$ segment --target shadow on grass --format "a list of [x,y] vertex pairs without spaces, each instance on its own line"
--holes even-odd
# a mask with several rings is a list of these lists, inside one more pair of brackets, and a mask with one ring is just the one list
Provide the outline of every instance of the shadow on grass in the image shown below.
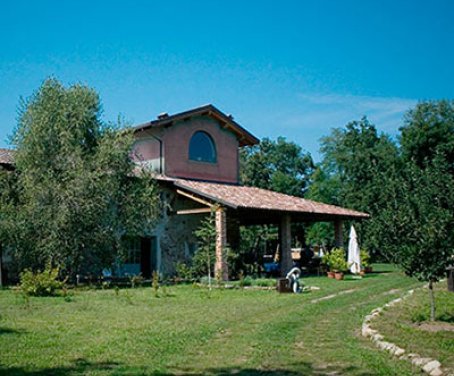
[[[6,367],[0,364],[0,376],[45,376],[82,375],[98,371],[108,372],[109,371],[116,374],[122,374],[116,372],[116,368],[120,366],[120,363],[110,362],[89,362],[83,359],[79,359],[69,366],[50,368],[44,368],[37,370],[31,370],[20,367]],[[129,372],[125,372],[124,374],[132,374]]]
[[314,367],[311,363],[305,362],[300,363],[296,363],[289,366],[292,369],[278,368],[269,369],[257,368],[259,369],[251,368],[232,367],[218,368],[208,368],[198,372],[189,369],[179,368],[173,372],[163,373],[153,373],[153,375],[159,376],[184,375],[196,376],[209,375],[226,376],[230,375],[249,376],[298,376],[302,375],[313,376],[344,375],[367,376],[372,376],[376,373],[363,372],[352,366],[346,367],[333,366],[329,367]]
[[22,330],[11,329],[11,328],[0,327],[0,335],[7,334],[21,334],[25,332]]
[[348,367],[315,367],[310,363],[305,362],[289,365],[293,370],[281,368],[269,369],[232,367],[214,368],[208,368],[196,371],[192,369],[179,368],[164,372],[154,371],[143,369],[131,368],[122,364],[114,362],[89,362],[83,359],[78,359],[72,365],[64,367],[46,368],[38,370],[29,370],[19,367],[6,368],[0,364],[0,376],[52,376],[96,374],[99,372],[102,374],[110,374],[123,376],[130,375],[146,375],[163,376],[182,375],[195,376],[210,375],[225,376],[229,375],[250,376],[293,376],[302,375],[313,376],[344,375],[367,376],[373,376],[375,373],[364,372],[352,366]]

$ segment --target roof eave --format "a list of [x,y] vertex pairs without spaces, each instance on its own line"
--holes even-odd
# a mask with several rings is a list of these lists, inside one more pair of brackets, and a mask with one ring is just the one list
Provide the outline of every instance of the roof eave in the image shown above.
[[242,146],[252,146],[259,143],[259,139],[254,136],[235,121],[234,121],[232,117],[228,116],[211,104],[203,106],[169,116],[162,119],[159,119],[148,122],[132,127],[133,133],[156,127],[164,127],[172,125],[174,122],[188,119],[194,116],[203,115],[207,115],[215,118],[222,123],[222,125],[228,128],[237,135],[241,147]]

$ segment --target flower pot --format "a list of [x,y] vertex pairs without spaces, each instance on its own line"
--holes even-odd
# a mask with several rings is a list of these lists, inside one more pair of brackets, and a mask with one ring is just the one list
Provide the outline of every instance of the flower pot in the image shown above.
[[366,270],[361,270],[359,274],[362,278],[366,273],[365,272],[365,271]]
[[335,273],[331,271],[328,271],[327,274],[328,278],[334,279],[335,277]]
[[344,278],[344,273],[342,272],[335,272],[335,279],[338,280],[343,280]]

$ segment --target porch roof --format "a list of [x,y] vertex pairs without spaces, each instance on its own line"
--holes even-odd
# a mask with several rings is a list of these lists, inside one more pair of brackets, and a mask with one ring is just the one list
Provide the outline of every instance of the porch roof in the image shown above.
[[310,217],[327,220],[346,219],[365,219],[370,217],[369,214],[337,206],[322,203],[259,188],[217,183],[175,179],[172,183],[178,188],[188,191],[201,197],[220,204],[230,208],[242,211],[246,209],[264,212],[284,212],[301,216]]
[[0,165],[10,166],[12,167],[14,160],[13,162],[14,156],[14,150],[2,148],[0,148]]

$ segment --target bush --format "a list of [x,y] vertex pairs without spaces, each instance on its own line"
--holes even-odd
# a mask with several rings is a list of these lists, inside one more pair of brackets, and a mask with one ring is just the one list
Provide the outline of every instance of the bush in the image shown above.
[[248,276],[247,276],[242,279],[242,285],[245,286],[252,286],[253,281],[252,277]]
[[322,260],[323,264],[327,265],[330,271],[342,272],[343,271],[347,270],[348,266],[346,259],[345,251],[341,248],[334,248],[330,253],[325,255]]
[[194,274],[193,270],[190,266],[185,263],[180,262],[176,264],[176,274],[179,279],[186,281],[190,281],[194,279]]
[[59,272],[59,267],[52,268],[49,264],[44,271],[34,272],[30,270],[26,270],[20,274],[20,288],[25,295],[30,296],[52,296],[56,295],[57,290],[61,289],[65,284],[66,280],[62,281],[58,280]]
[[368,251],[364,249],[363,249],[361,250],[360,251],[360,255],[361,265],[364,269],[365,268],[370,266],[370,255]]

